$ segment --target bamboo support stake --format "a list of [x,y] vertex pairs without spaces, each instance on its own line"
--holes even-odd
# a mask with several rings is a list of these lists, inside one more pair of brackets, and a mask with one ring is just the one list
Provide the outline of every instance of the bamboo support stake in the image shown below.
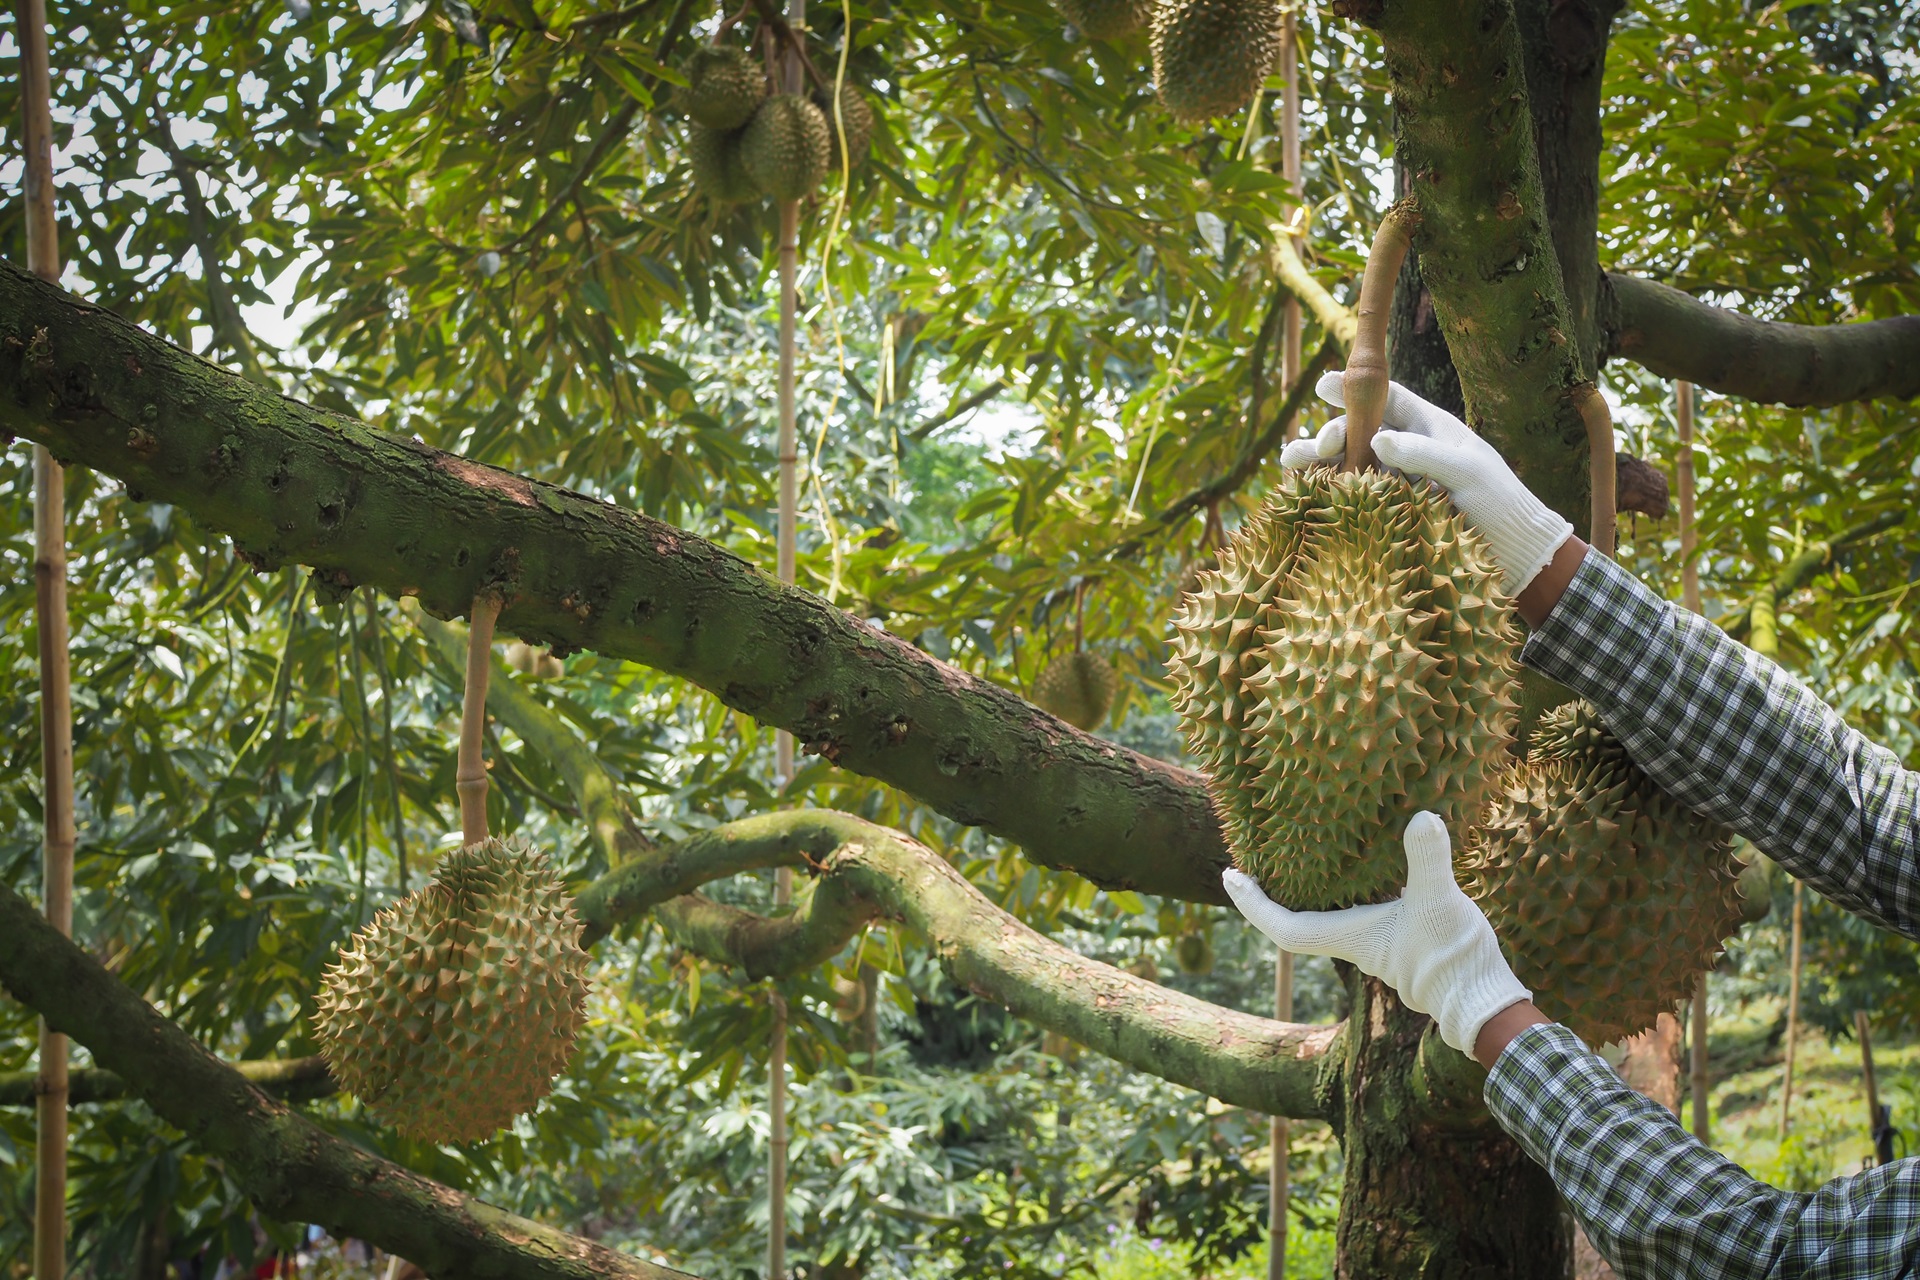
[[[43,446],[33,449],[36,613],[41,709],[43,806],[43,894],[46,917],[63,934],[71,936],[73,864],[77,836],[73,805],[73,771],[63,469]],[[25,213],[29,270],[51,283],[61,276],[54,199],[49,58],[44,0],[18,0],[16,34],[21,50]],[[67,1037],[49,1029],[43,1018],[39,1024],[39,1065],[36,1083],[35,1215],[33,1241],[33,1274],[41,1280],[62,1280],[65,1274],[69,1059]]]
[[1791,926],[1788,1005],[1783,1084],[1781,1102],[1780,1135],[1783,1141],[1790,1131],[1792,1099],[1796,1061],[1803,954],[1803,884],[1795,880]]
[[1379,466],[1371,442],[1383,419],[1389,392],[1387,333],[1394,290],[1420,216],[1412,200],[1403,200],[1390,208],[1382,220],[1371,247],[1356,308],[1356,329],[1343,380],[1343,398],[1347,418],[1345,464],[1347,470],[1365,470]]
[[456,789],[460,803],[463,846],[483,843],[489,836],[486,807],[488,782],[483,753],[487,694],[491,665],[492,640],[502,601],[489,593],[475,598],[471,611],[461,730],[456,773]]
[[[785,584],[796,580],[798,475],[796,386],[795,381],[799,205],[797,200],[779,205],[779,255],[780,291],[778,395],[778,454],[779,476],[777,530],[778,577]],[[786,1105],[788,1018],[783,996],[777,989],[771,992],[773,1019],[769,1057],[769,1230],[766,1274],[769,1280],[783,1280],[786,1273],[788,1131]],[[780,64],[781,89],[791,94],[805,91],[802,51],[795,45],[789,45]],[[776,785],[783,792],[794,776],[794,741],[789,731],[776,731]],[[796,40],[805,38],[805,0],[787,0],[786,21]],[[792,901],[792,871],[782,866],[775,873],[775,904],[782,907]]]
[[[1676,418],[1678,445],[1676,460],[1677,504],[1681,546],[1683,607],[1698,614],[1702,609],[1697,558],[1697,533],[1694,520],[1695,500],[1695,475],[1693,453],[1693,385],[1685,380],[1676,384]],[[1693,995],[1689,1025],[1691,1045],[1690,1080],[1691,1127],[1695,1136],[1704,1143],[1710,1140],[1708,1061],[1708,1034],[1707,975],[1702,973]]]
[[[1282,172],[1296,201],[1300,194],[1301,173],[1297,6],[1291,4],[1284,10],[1281,37],[1282,114],[1281,125]],[[1271,1164],[1269,1194],[1269,1280],[1284,1280],[1287,1264],[1290,1185],[1290,1121],[1277,1115],[1270,1122]],[[1281,320],[1281,382],[1285,388],[1293,389],[1302,373],[1302,317],[1299,299],[1289,296],[1283,304]],[[1281,1022],[1293,1021],[1293,955],[1281,949],[1276,956],[1275,991],[1275,1018]]]

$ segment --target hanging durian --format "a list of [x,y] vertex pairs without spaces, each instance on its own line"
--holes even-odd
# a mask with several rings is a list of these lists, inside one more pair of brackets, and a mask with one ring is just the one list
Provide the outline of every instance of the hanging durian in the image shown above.
[[747,174],[742,161],[742,129],[723,133],[694,123],[688,128],[687,155],[692,180],[696,190],[722,205],[759,199],[762,194]]
[[1165,0],[1153,11],[1151,44],[1155,82],[1161,102],[1177,118],[1190,124],[1238,111],[1255,100],[1280,51],[1283,12],[1278,0]]
[[1033,686],[1033,703],[1082,730],[1091,731],[1104,721],[1111,708],[1118,686],[1118,675],[1104,657],[1082,650],[1076,650],[1054,659],[1043,671]]
[[1415,812],[1434,810],[1456,831],[1471,829],[1498,790],[1513,733],[1516,633],[1491,555],[1438,491],[1365,468],[1386,398],[1385,323],[1393,286],[1411,234],[1412,210],[1403,204],[1388,212],[1367,267],[1347,377],[1348,469],[1285,472],[1266,506],[1243,524],[1179,614],[1169,667],[1188,744],[1203,766],[1236,863],[1276,900],[1296,909],[1326,909],[1395,897],[1406,878],[1399,833]]
[[1210,939],[1205,933],[1196,931],[1184,934],[1176,940],[1174,951],[1176,962],[1182,971],[1191,975],[1202,975],[1210,972],[1214,964],[1214,951]]
[[326,972],[314,1019],[315,1036],[335,1078],[389,1125],[421,1141],[461,1141],[485,1138],[537,1103],[568,1059],[584,1017],[586,953],[578,945],[580,926],[559,880],[543,856],[523,844],[489,839],[486,816],[486,773],[481,754],[492,633],[500,602],[482,598],[473,611],[456,787],[461,801],[463,847],[442,860],[431,883],[383,913],[359,932]]
[[1155,0],[1055,0],[1057,8],[1087,39],[1112,40],[1126,35],[1147,24],[1155,9]]
[[693,122],[707,129],[723,132],[738,130],[749,122],[766,93],[765,71],[747,51],[734,47],[701,46],[688,58],[682,70],[690,83],[676,95],[675,101]]
[[1463,885],[1485,911],[1520,980],[1534,990],[1539,1008],[1596,1045],[1644,1031],[1689,994],[1740,925],[1745,911],[1730,833],[1699,817],[1663,793],[1630,759],[1590,705],[1581,700],[1546,713],[1535,732],[1528,758],[1512,770],[1484,825],[1469,841],[1461,864]]
[[763,100],[742,132],[740,141],[742,170],[756,188],[777,201],[797,200],[812,191],[826,175],[830,152],[828,123],[818,107],[798,94],[781,94]]
[[[828,173],[836,173],[845,168],[859,168],[867,158],[875,126],[875,116],[864,96],[852,84],[842,84],[839,95],[839,116],[837,120],[831,93],[817,87],[809,96],[809,100],[821,113],[827,127],[829,147],[828,160]],[[843,126],[846,134],[848,163],[843,165],[840,147],[840,132]]]

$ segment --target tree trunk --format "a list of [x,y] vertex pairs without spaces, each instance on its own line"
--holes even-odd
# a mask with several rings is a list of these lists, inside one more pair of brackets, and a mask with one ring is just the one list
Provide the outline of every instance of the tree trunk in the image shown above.
[[[1547,1175],[1493,1124],[1469,1084],[1484,1077],[1463,1057],[1432,1038],[1430,1018],[1408,1012],[1391,993],[1369,979],[1355,986],[1344,1076],[1343,1142],[1347,1181],[1340,1214],[1337,1274],[1344,1278],[1508,1277],[1553,1280],[1573,1272],[1571,1220]],[[1566,297],[1564,318],[1553,314],[1550,272],[1540,278],[1534,314],[1522,317],[1493,289],[1488,307],[1507,311],[1506,328],[1532,342],[1565,329],[1571,360],[1557,364],[1550,352],[1512,359],[1485,340],[1467,343],[1480,411],[1470,420],[1493,437],[1536,491],[1584,531],[1588,515],[1585,437],[1573,434],[1555,397],[1567,376],[1593,377],[1603,340],[1594,307],[1600,281],[1596,242],[1601,75],[1615,0],[1518,0],[1514,7],[1547,226]],[[1472,19],[1390,2],[1379,6],[1352,4],[1346,10],[1382,29],[1400,113],[1397,189],[1436,211],[1402,273],[1392,319],[1391,368],[1394,379],[1459,415],[1469,411],[1446,335],[1479,284],[1460,270],[1467,241],[1489,239],[1472,214],[1489,210],[1511,225],[1513,259],[1502,278],[1515,278],[1527,261],[1525,217],[1531,176],[1497,134],[1462,128],[1500,110],[1456,92],[1464,78],[1488,101],[1501,96],[1503,3],[1443,7],[1477,10]],[[1434,22],[1475,33],[1457,50],[1442,49],[1422,27]],[[1422,270],[1453,288],[1437,305]],[[1451,1079],[1446,1089],[1430,1079],[1436,1069]]]
[[1496,1127],[1477,1097],[1485,1072],[1432,1035],[1430,1018],[1410,1012],[1378,981],[1356,977],[1348,983],[1354,1002],[1346,1044],[1343,1109],[1339,1116],[1346,1178],[1337,1228],[1337,1276],[1342,1280],[1550,1280],[1570,1274],[1572,1244],[1569,1219],[1547,1175]]

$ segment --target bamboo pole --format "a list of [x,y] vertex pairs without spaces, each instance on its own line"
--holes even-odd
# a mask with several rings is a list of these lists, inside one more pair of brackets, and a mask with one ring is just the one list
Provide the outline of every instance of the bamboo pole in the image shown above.
[[1780,1135],[1783,1141],[1790,1131],[1792,1098],[1796,1061],[1803,954],[1803,909],[1804,890],[1801,881],[1795,880],[1791,926],[1788,1005],[1783,1086],[1781,1100]]
[[[43,446],[33,450],[36,612],[41,710],[43,806],[43,899],[47,919],[63,934],[71,936],[73,863],[77,835],[73,807],[73,770],[63,469]],[[45,0],[18,0],[16,34],[21,48],[25,209],[28,269],[47,281],[58,282],[61,270],[54,206],[49,59]],[[39,1025],[39,1067],[37,1077],[33,1274],[41,1280],[63,1280],[65,1269],[69,1042],[41,1019]]]
[[[1297,199],[1301,174],[1297,7],[1291,4],[1284,10],[1281,40],[1282,112],[1281,128],[1282,172]],[[1285,1280],[1290,1190],[1290,1121],[1277,1115],[1270,1122],[1271,1168],[1269,1194],[1269,1280]],[[1290,392],[1302,374],[1302,318],[1299,300],[1289,295],[1283,305],[1281,321],[1281,383]],[[1281,949],[1276,956],[1275,991],[1275,1018],[1281,1022],[1293,1021],[1293,955]]]
[[[1694,520],[1695,484],[1693,453],[1693,385],[1682,380],[1676,384],[1676,416],[1679,444],[1676,466],[1681,547],[1683,606],[1695,613],[1702,611],[1697,555],[1697,533]],[[1702,973],[1695,989],[1689,1021],[1691,1045],[1690,1082],[1691,1125],[1694,1135],[1703,1143],[1710,1141],[1707,973]]]
[[[779,270],[780,292],[778,394],[778,459],[779,473],[777,543],[779,581],[790,584],[796,579],[798,465],[795,381],[799,202],[787,201],[779,206]],[[782,1280],[786,1273],[788,1127],[786,1119],[788,1014],[781,992],[773,990],[769,1072],[769,1197],[768,1280]],[[789,731],[776,732],[776,784],[782,791],[791,783],[794,772],[794,741]],[[780,63],[781,90],[789,94],[804,91],[801,50],[790,46]],[[787,0],[785,19],[797,38],[805,38],[805,0]],[[775,907],[792,902],[792,871],[784,866],[776,871]]]

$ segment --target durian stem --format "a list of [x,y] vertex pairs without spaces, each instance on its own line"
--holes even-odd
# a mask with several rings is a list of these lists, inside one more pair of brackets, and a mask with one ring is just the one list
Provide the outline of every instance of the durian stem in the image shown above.
[[496,595],[484,594],[474,599],[469,633],[461,732],[456,773],[456,789],[460,803],[463,845],[483,843],[489,836],[486,809],[488,782],[483,753],[487,692],[491,666],[491,644],[502,601]]
[[1591,485],[1589,543],[1611,559],[1616,549],[1616,464],[1614,436],[1610,411],[1603,395],[1594,383],[1582,383],[1574,392],[1575,403],[1588,436]]
[[1347,422],[1345,466],[1349,470],[1373,469],[1379,466],[1371,442],[1383,419],[1389,391],[1387,336],[1394,289],[1420,217],[1416,206],[1411,199],[1398,202],[1387,211],[1373,240],[1356,309],[1356,327],[1343,382]]

